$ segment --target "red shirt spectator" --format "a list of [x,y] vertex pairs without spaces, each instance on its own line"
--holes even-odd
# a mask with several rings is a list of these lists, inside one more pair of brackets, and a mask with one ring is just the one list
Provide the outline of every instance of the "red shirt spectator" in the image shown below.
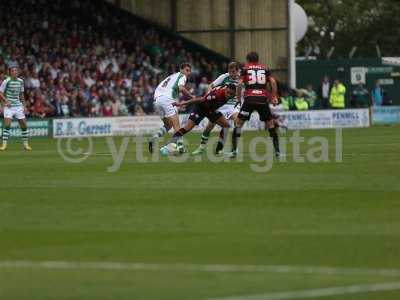
[[108,103],[107,103],[103,106],[102,113],[104,117],[112,117],[113,115],[113,111],[112,106]]

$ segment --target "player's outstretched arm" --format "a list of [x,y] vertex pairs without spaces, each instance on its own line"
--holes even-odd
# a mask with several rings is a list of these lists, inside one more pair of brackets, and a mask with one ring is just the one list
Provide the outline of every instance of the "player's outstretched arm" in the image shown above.
[[7,99],[3,93],[4,92],[0,92],[0,102],[4,103],[5,106],[9,106],[10,104],[10,103]]
[[269,78],[269,81],[271,86],[271,90],[272,100],[271,98],[272,103],[276,104],[278,101],[278,89],[276,81],[271,75]]
[[237,86],[236,95],[237,103],[238,105],[241,101],[242,96],[243,84],[243,80],[240,80]]
[[4,95],[3,92],[0,92],[0,101],[4,103],[4,102],[8,101],[7,100]]
[[216,78],[209,86],[208,91],[210,91],[214,88],[218,86],[221,86],[223,84],[224,80],[226,77],[226,75],[224,74],[222,74]]
[[194,96],[187,90],[185,86],[181,85],[177,88],[179,88],[179,91],[183,93],[184,95],[185,96],[189,98],[194,98]]
[[4,94],[6,89],[7,84],[7,80],[3,80],[3,81],[0,86],[0,102],[4,103],[7,106],[11,105],[10,104],[8,100],[7,99]]
[[195,103],[203,102],[205,101],[204,97],[196,97],[189,100],[180,102],[176,102],[172,105],[177,106],[184,106]]

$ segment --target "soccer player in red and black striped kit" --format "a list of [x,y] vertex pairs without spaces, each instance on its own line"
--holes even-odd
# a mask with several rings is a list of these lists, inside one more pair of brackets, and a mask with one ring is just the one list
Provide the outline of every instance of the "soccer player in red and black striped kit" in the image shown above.
[[229,84],[223,87],[215,87],[204,96],[181,102],[176,102],[174,106],[185,106],[191,104],[195,104],[194,108],[185,126],[179,129],[173,136],[169,143],[173,142],[178,144],[178,149],[181,154],[184,150],[181,137],[191,130],[205,118],[208,118],[210,122],[215,123],[224,128],[229,128],[229,122],[218,109],[228,102],[227,101],[235,96],[236,92],[236,88],[235,84]]
[[[241,99],[242,90],[244,87],[244,100],[240,111],[235,123],[235,127],[232,134],[232,151],[230,155],[232,158],[237,156],[237,144],[241,134],[241,129],[245,122],[249,120],[251,115],[256,110],[260,116],[260,120],[265,122],[274,145],[275,154],[278,158],[280,156],[279,145],[279,138],[275,127],[274,120],[269,107],[269,103],[278,103],[278,96],[277,84],[275,80],[271,75],[271,71],[264,65],[259,63],[259,56],[257,52],[249,52],[246,57],[247,63],[245,64],[241,74],[241,78],[237,90],[237,98]],[[270,85],[270,92],[268,89],[268,85]]]

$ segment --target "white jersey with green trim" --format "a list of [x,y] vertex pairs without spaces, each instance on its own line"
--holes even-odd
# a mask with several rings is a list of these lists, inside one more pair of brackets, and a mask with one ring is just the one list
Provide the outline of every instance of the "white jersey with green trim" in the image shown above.
[[230,77],[229,73],[225,73],[223,74],[222,74],[218,77],[212,82],[213,87],[229,85],[227,84],[233,84],[237,85],[239,82],[239,76],[238,79],[234,79]]
[[[223,74],[222,74],[212,82],[212,86],[214,87],[221,86],[225,86],[230,84],[234,84],[237,86],[239,82],[239,76],[238,79],[234,79],[230,77],[229,73],[225,73]],[[236,97],[232,97],[234,98],[229,99],[226,104],[233,105],[235,105],[237,101],[236,102]]]
[[11,107],[18,107],[23,106],[22,102],[21,101],[21,95],[24,91],[24,83],[23,79],[19,78],[14,79],[10,77],[7,77],[2,83],[0,87],[0,92],[2,92],[11,105]]
[[187,80],[186,76],[183,73],[180,72],[172,74],[166,78],[157,86],[154,97],[157,98],[162,96],[163,97],[169,98],[172,100],[177,99],[177,98],[179,94],[179,86],[185,86]]

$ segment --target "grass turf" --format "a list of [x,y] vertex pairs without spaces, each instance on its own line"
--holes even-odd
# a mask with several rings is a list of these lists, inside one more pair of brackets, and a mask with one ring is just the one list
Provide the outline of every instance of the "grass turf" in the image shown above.
[[[87,299],[200,300],[212,298],[361,284],[400,281],[400,276],[385,276],[375,272],[336,273],[328,274],[266,271],[260,272],[223,272],[177,269],[137,270],[74,268],[5,265],[5,262],[29,261],[34,262],[60,261],[75,262],[127,262],[168,264],[269,265],[305,266],[344,268],[400,269],[400,136],[398,127],[375,127],[367,129],[344,129],[343,134],[343,163],[334,163],[334,130],[300,131],[307,140],[316,135],[328,138],[330,163],[295,163],[290,154],[286,163],[275,163],[269,172],[257,173],[252,171],[248,145],[252,138],[266,133],[244,133],[244,161],[215,163],[203,159],[199,163],[192,157],[182,163],[174,163],[163,157],[159,162],[139,163],[135,157],[135,145],[131,141],[120,169],[114,173],[106,170],[114,164],[106,140],[102,138],[93,139],[93,151],[97,154],[78,164],[66,163],[58,154],[56,141],[45,139],[32,140],[33,152],[22,152],[19,142],[11,140],[8,151],[0,154],[0,187],[2,195],[0,199],[0,299]],[[400,299],[400,291],[320,297],[327,300],[366,299]],[[197,144],[200,135],[188,134],[191,151]],[[304,154],[309,148],[304,142],[301,150]],[[115,138],[118,150],[123,139]],[[288,155],[293,150],[289,144]]]

